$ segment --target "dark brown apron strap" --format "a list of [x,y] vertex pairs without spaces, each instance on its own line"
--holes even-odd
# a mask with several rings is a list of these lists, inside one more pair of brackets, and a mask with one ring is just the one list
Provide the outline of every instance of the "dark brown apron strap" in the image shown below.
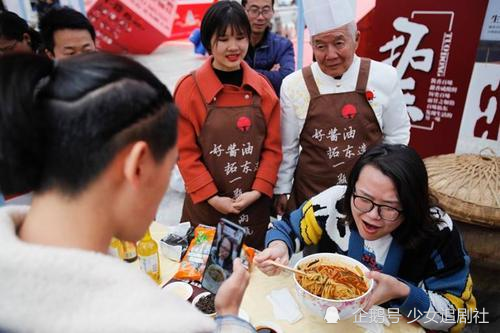
[[316,83],[313,75],[311,66],[307,66],[302,69],[302,72],[305,83],[311,98],[311,99],[320,95],[319,89]]
[[190,73],[194,81],[196,87],[199,93],[202,100],[205,105],[207,112],[208,112],[210,104],[211,105],[215,105],[215,100],[213,100],[208,103],[205,101],[204,96],[199,86],[198,82],[196,78],[196,70],[195,70]]
[[356,92],[363,93],[363,95],[366,91],[366,88],[368,80],[370,67],[370,63],[371,63],[370,59],[365,58],[361,58],[361,62],[356,87]]
[[260,107],[261,103],[261,98],[257,93],[253,92],[252,101],[252,105],[255,107]]

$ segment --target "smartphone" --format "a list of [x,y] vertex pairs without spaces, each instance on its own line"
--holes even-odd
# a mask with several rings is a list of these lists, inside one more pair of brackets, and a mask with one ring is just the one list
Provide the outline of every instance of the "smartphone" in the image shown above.
[[218,290],[220,286],[232,273],[233,260],[240,256],[243,242],[246,232],[244,228],[226,219],[221,218],[217,226],[214,240],[211,247],[209,257],[207,261],[202,280],[202,287],[215,294]]

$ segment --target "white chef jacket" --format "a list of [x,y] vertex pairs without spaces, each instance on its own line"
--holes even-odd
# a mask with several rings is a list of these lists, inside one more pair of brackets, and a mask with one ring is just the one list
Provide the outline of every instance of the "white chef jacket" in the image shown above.
[[[274,190],[275,194],[291,193],[293,178],[299,155],[299,139],[308,111],[310,98],[301,69],[286,77],[283,81],[280,94],[282,143],[283,159],[279,170],[277,183]],[[410,121],[403,98],[396,69],[389,65],[372,60],[366,89],[373,92],[374,98],[369,102],[379,123],[383,136],[383,143],[391,143],[408,144],[410,136]],[[361,61],[360,57],[355,55],[352,63],[348,70],[338,80],[322,72],[316,61],[311,65],[313,76],[318,87],[320,94],[341,93],[355,91]],[[331,110],[335,113],[339,110]]]

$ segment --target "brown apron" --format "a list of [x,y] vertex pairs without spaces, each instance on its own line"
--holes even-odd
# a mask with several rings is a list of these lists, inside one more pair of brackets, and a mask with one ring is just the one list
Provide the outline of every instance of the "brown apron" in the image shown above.
[[[202,152],[202,160],[214,180],[218,190],[218,195],[236,198],[244,192],[251,191],[258,167],[262,148],[266,133],[266,122],[260,108],[261,98],[254,92],[242,90],[241,94],[245,99],[252,98],[252,105],[224,107],[216,106],[215,100],[206,105],[207,116],[202,129],[197,139]],[[264,248],[264,240],[270,219],[271,198],[263,194],[260,198],[238,215],[233,214],[225,215],[218,212],[205,201],[195,205],[188,194],[185,198],[181,221],[190,221],[192,225],[204,224],[215,226],[222,216],[244,227],[248,231],[244,242],[250,246],[260,249]]]
[[334,93],[321,95],[313,76],[311,67],[307,67],[302,70],[305,82],[311,98],[306,119],[300,137],[301,150],[294,176],[294,181],[290,198],[287,205],[287,212],[297,208],[306,200],[326,189],[336,184],[346,184],[350,171],[359,157],[370,147],[382,141],[382,134],[379,124],[366,96],[366,88],[370,66],[370,60],[362,58],[355,92]]

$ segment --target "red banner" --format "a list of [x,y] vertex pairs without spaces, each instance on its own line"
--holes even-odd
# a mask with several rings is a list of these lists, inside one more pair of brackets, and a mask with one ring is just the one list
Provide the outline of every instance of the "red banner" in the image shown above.
[[89,19],[96,30],[96,41],[98,49],[115,53],[150,53],[168,38],[171,34],[176,10],[176,0],[153,1],[133,0],[105,0],[87,1],[87,10]]
[[206,11],[216,0],[195,1],[183,0],[177,2],[177,8],[176,15],[171,35],[169,39],[174,39],[187,38],[191,33],[195,29],[200,27],[201,21]]
[[408,0],[404,1],[394,0],[378,0],[370,20],[372,30],[368,40],[361,37],[361,49],[363,54],[373,59],[385,62],[397,68],[406,102],[412,122],[411,138],[410,145],[416,148],[423,157],[454,152],[457,140],[465,102],[488,0],[463,1],[449,0]]
[[209,6],[218,0],[85,0],[88,15],[89,19],[96,30],[96,41],[98,49],[109,52],[116,53],[148,54],[154,51],[159,45],[168,40],[188,37],[194,29],[199,28],[203,16]]

